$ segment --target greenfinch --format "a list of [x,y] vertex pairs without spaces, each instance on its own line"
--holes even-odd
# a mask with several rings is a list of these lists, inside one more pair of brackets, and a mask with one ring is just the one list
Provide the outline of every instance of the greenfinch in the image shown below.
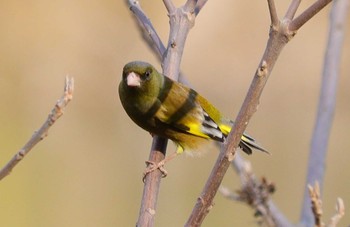
[[[122,79],[119,85],[119,96],[123,107],[128,115],[138,126],[151,133],[172,140],[177,146],[177,154],[187,151],[194,151],[201,145],[210,140],[224,142],[231,129],[233,122],[224,118],[217,108],[194,90],[159,73],[151,64],[145,62],[135,61],[127,64],[123,67]],[[252,148],[266,152],[251,136],[243,133],[239,146],[245,153],[252,154]]]

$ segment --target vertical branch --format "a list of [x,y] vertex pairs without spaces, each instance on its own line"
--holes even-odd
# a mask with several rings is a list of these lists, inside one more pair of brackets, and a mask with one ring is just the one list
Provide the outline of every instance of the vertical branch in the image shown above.
[[[324,178],[326,157],[330,133],[335,109],[337,88],[338,86],[339,66],[345,31],[345,26],[349,10],[350,0],[337,0],[339,1],[334,1],[330,16],[330,25],[328,42],[325,55],[321,89],[317,116],[313,133],[310,150],[308,166],[308,171],[306,184],[312,184],[316,181],[318,181],[322,190]],[[310,200],[307,188],[305,188],[303,204],[300,222],[306,226],[311,226],[313,223],[313,216],[310,207]]]
[[170,26],[170,30],[167,49],[162,62],[163,74],[167,76],[176,81],[178,80],[180,70],[180,66],[185,43],[188,34],[190,29],[194,26],[195,16],[194,11],[195,5],[191,2],[196,2],[194,1],[188,0],[184,6],[179,8],[172,7],[172,4],[170,0],[163,0],[167,7],[169,18]]
[[[139,213],[139,217],[136,226],[142,227],[147,226],[154,226],[155,217],[156,211],[156,207],[158,199],[159,192],[162,174],[160,171],[154,171],[146,176],[144,188],[142,197],[140,210]],[[157,137],[159,136],[154,136],[149,157],[149,160],[156,162],[159,162],[164,159],[167,145],[167,140],[163,138]]]
[[[162,60],[163,74],[168,76],[174,80],[178,80],[180,69],[180,65],[186,38],[190,30],[194,24],[195,17],[206,2],[202,0],[200,6],[196,7],[197,1],[195,0],[188,0],[183,7],[177,8],[175,6],[171,0],[163,0],[163,1],[168,12],[170,23],[170,31],[168,44],[166,50],[150,21],[142,10],[137,0],[128,0],[129,7],[136,17],[144,36],[148,37],[147,42]],[[160,186],[161,175],[160,171],[153,171],[145,176],[145,183],[139,216],[137,226],[153,226],[156,209],[157,200]],[[164,159],[166,151],[167,143],[166,139],[155,136],[153,140],[149,161],[157,163]]]
[[270,15],[271,25],[273,26],[277,26],[279,22],[279,18],[278,17],[276,8],[274,0],[268,0],[268,4]]

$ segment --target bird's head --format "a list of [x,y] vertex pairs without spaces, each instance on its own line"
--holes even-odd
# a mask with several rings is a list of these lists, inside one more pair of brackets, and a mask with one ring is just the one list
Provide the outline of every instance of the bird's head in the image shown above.
[[137,91],[154,93],[156,88],[160,89],[159,88],[161,78],[161,74],[157,72],[157,70],[150,64],[145,62],[135,61],[129,63],[125,65],[123,69],[122,82],[124,87],[128,89],[139,90]]

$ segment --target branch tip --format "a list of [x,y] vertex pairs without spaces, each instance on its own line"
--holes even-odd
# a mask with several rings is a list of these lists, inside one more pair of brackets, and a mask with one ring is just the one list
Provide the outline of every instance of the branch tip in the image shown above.
[[0,171],[0,180],[7,176],[13,169],[32,149],[36,144],[42,140],[48,135],[48,131],[50,128],[63,113],[63,109],[67,106],[69,102],[73,97],[74,86],[74,82],[73,78],[69,78],[68,75],[65,79],[64,92],[61,98],[57,101],[46,120],[40,128],[39,130],[35,131],[31,137],[27,142],[12,158]]

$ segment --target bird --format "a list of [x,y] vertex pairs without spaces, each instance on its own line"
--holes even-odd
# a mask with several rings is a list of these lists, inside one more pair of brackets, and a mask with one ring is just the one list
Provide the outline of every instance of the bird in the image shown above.
[[[206,99],[193,89],[173,80],[157,71],[155,67],[146,62],[138,61],[134,61],[126,64],[123,69],[122,76],[119,86],[119,97],[124,110],[134,123],[151,134],[172,140],[176,144],[177,148],[174,154],[166,158],[158,164],[147,162],[153,165],[144,174],[151,172],[159,168],[166,176],[166,171],[162,168],[164,164],[175,156],[184,152],[195,152],[202,145],[211,140],[217,141],[223,143],[229,134],[234,122],[224,117],[218,109]],[[238,146],[248,155],[252,154],[253,149],[268,153],[268,151],[258,144],[252,136],[244,133]]]

